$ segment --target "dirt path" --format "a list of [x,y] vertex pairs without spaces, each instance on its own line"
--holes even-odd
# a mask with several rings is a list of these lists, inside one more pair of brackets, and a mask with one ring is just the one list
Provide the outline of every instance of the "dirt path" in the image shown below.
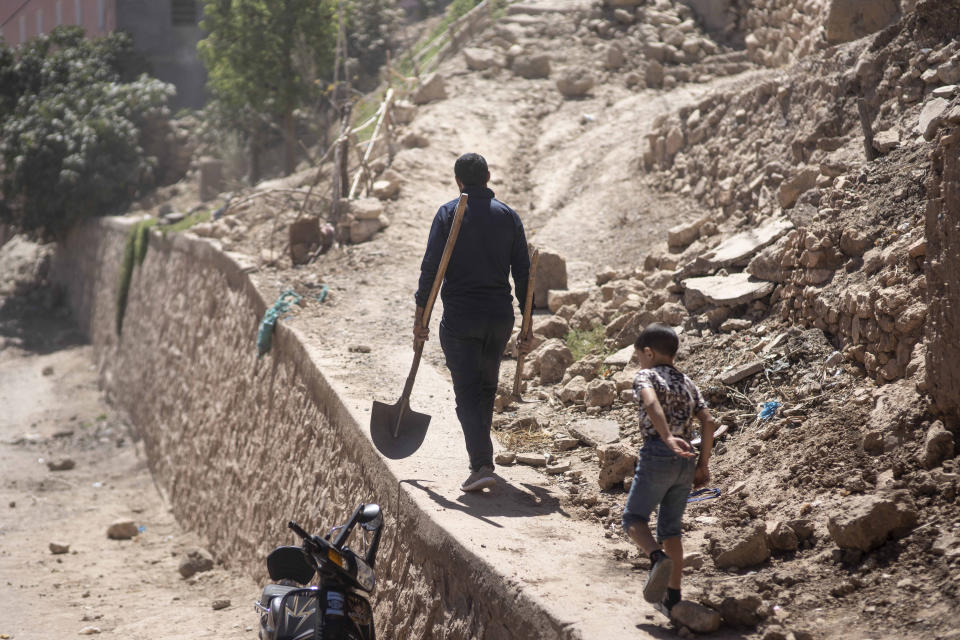
[[[0,350],[0,466],[3,470],[0,492],[0,605],[5,612],[0,624],[0,637],[22,640],[72,637],[84,633],[110,638],[162,640],[187,637],[256,638],[256,617],[251,605],[256,595],[256,584],[217,568],[183,581],[177,569],[182,552],[200,542],[177,525],[160,496],[122,418],[106,406],[98,392],[90,347],[78,343],[79,335],[68,320],[19,298],[0,298]],[[116,519],[132,519],[143,531],[132,540],[109,540],[105,531]],[[46,463],[70,458],[76,464],[72,470],[50,471]],[[69,553],[53,555],[49,543],[69,544]],[[212,610],[214,599],[227,599],[232,603],[223,610]]]

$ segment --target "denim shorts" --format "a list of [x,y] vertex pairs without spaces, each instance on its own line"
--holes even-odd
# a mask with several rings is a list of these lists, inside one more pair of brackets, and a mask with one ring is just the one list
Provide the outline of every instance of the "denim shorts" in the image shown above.
[[623,513],[622,522],[624,529],[637,522],[648,522],[652,512],[659,507],[657,519],[657,541],[681,536],[683,515],[693,483],[697,458],[683,458],[673,453],[661,439],[648,439],[640,450],[634,478]]

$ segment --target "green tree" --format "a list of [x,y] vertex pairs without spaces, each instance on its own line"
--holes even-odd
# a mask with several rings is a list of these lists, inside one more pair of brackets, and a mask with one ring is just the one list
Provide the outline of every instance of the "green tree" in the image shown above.
[[208,84],[220,110],[232,125],[246,133],[251,143],[252,179],[259,179],[259,142],[265,123],[282,125],[286,149],[285,169],[289,173],[294,169],[296,145],[293,113],[298,107],[315,102],[319,89],[317,80],[328,76],[333,63],[336,34],[336,16],[331,0],[205,0],[202,27],[208,35],[198,45],[199,53],[209,73]]
[[43,235],[59,235],[81,218],[120,211],[135,197],[154,186],[155,159],[145,155],[141,143],[141,131],[150,118],[161,116],[174,87],[143,75],[138,75],[131,40],[121,33],[90,41],[79,27],[57,27],[47,36],[39,36],[12,50],[0,42],[0,177],[3,192],[0,219],[26,231],[36,231]]
[[395,0],[346,0],[344,7],[347,14],[347,47],[349,56],[357,58],[366,77],[370,79],[375,79],[381,67],[385,62],[387,53],[396,50],[403,21],[403,11],[396,6]]

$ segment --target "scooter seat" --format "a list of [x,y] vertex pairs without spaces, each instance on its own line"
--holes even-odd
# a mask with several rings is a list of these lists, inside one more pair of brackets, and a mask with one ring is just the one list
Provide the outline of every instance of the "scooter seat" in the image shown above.
[[267,584],[264,588],[261,597],[260,602],[263,607],[268,607],[270,602],[275,598],[280,597],[294,590],[302,588],[302,587],[280,585],[274,584]]

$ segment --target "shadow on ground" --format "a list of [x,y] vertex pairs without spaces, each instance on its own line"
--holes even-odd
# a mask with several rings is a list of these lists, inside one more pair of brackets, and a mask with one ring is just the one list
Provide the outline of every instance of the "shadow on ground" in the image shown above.
[[0,352],[9,347],[15,347],[27,352],[44,355],[66,348],[87,344],[87,340],[75,324],[64,301],[62,293],[58,288],[51,286],[40,286],[23,292],[15,293],[0,298]]
[[558,499],[550,494],[545,488],[525,483],[518,487],[498,476],[498,485],[487,491],[462,494],[454,500],[442,495],[431,488],[426,480],[411,479],[399,481],[410,485],[424,492],[436,503],[443,508],[457,510],[476,518],[492,526],[500,528],[504,526],[488,519],[492,517],[534,517],[556,512],[564,516],[569,517],[563,510]]

